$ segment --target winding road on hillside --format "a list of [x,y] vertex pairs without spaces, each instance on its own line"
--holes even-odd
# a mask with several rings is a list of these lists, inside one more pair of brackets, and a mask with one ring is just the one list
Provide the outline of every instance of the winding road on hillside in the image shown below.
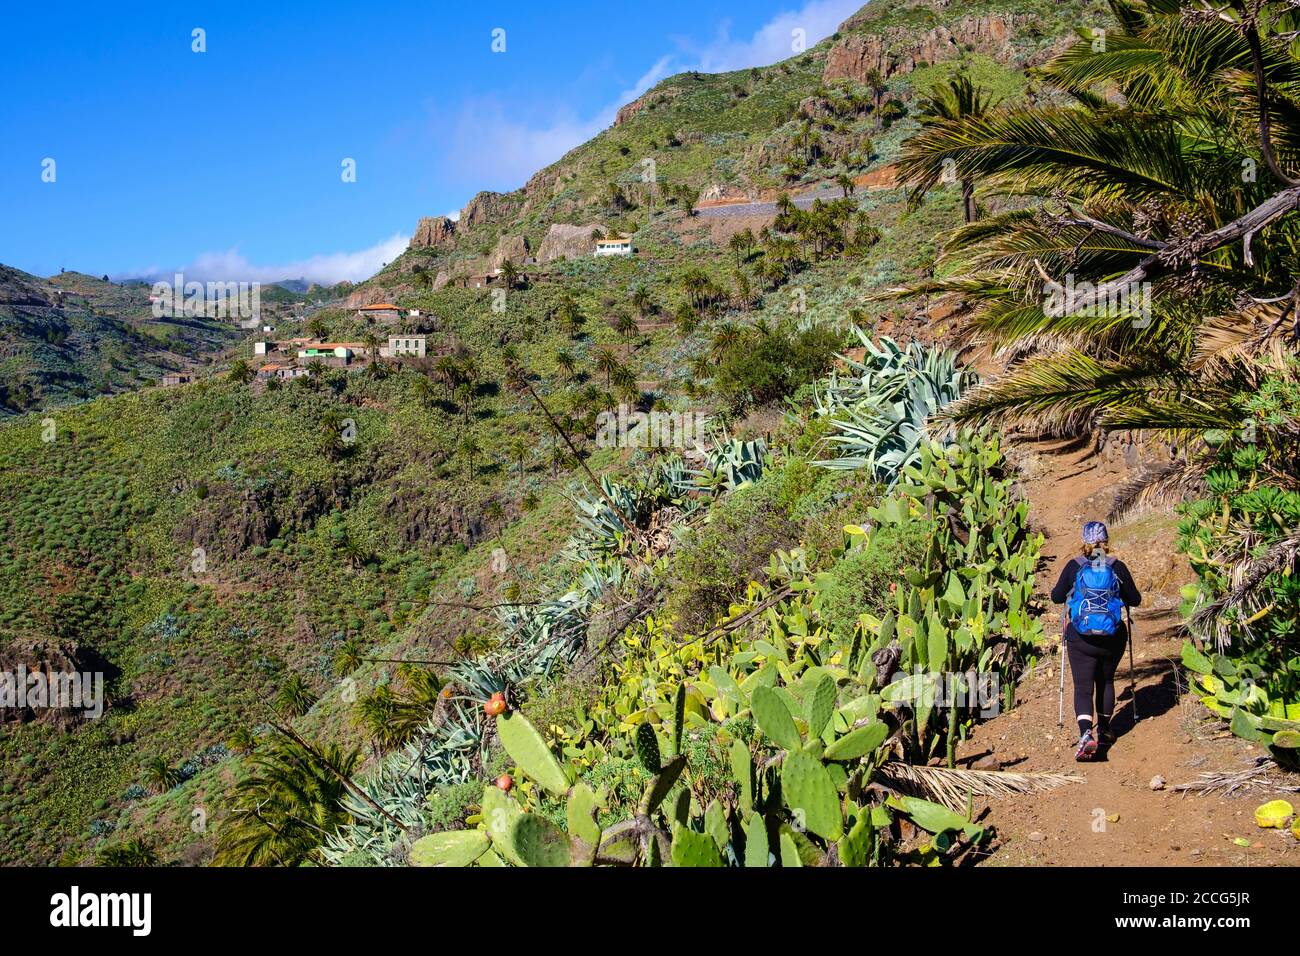
[[[736,202],[700,206],[695,209],[695,215],[704,218],[727,218],[757,216],[773,217],[778,213],[775,202]],[[824,202],[842,197],[843,193],[838,189],[821,189],[791,197],[797,208],[809,209],[818,198]]]

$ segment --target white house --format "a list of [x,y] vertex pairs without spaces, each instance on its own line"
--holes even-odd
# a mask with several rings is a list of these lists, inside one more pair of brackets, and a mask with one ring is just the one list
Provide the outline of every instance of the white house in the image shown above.
[[299,350],[297,356],[300,360],[323,359],[329,364],[338,364],[345,365],[350,364],[355,355],[364,351],[366,346],[362,343],[307,343]]
[[424,358],[427,353],[427,337],[423,335],[391,335],[388,339],[388,345],[380,349],[380,354],[385,358],[405,357]]
[[634,252],[631,237],[627,238],[607,239],[597,240],[595,246],[595,256],[631,256]]

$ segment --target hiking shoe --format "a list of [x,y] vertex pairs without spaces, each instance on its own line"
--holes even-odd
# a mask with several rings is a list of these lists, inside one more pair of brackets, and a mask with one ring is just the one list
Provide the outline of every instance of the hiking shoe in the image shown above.
[[1108,729],[1098,730],[1097,738],[1100,746],[1109,748],[1115,744],[1118,736]]
[[1083,762],[1092,760],[1096,757],[1098,746],[1093,731],[1090,730],[1083,733],[1080,739],[1076,753],[1076,761]]

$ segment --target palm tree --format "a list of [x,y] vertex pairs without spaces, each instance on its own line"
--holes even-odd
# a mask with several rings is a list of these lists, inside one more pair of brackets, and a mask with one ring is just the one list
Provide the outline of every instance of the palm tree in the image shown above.
[[878,131],[881,127],[880,106],[882,97],[886,87],[885,80],[878,69],[874,68],[867,72],[864,83],[871,92],[872,108],[875,120],[875,126]]
[[576,378],[577,370],[577,363],[572,353],[565,349],[560,349],[556,351],[554,358],[556,365],[563,373],[568,380],[572,381]]
[[622,364],[613,374],[613,384],[622,400],[629,404],[635,404],[640,400],[641,395],[636,375],[632,368]]
[[503,543],[502,538],[502,527],[505,517],[505,513],[504,508],[500,501],[494,499],[488,502],[484,509],[483,513],[488,522],[495,527],[495,533],[499,543]]
[[230,750],[241,754],[250,752],[256,747],[256,738],[252,731],[245,725],[240,725],[232,731],[227,743]]
[[566,292],[556,312],[562,329],[569,338],[578,338],[584,320],[576,301]]
[[700,322],[700,316],[697,310],[688,302],[682,302],[676,311],[674,318],[677,330],[683,336],[690,336],[697,330]]
[[686,212],[688,217],[692,217],[697,214],[696,207],[700,199],[701,191],[699,187],[683,184],[678,189],[678,194],[680,201]]
[[160,757],[155,756],[146,763],[143,769],[146,788],[156,794],[164,793],[182,782],[181,774]]
[[466,462],[467,476],[472,477],[474,472],[475,464],[481,449],[476,439],[470,433],[465,433],[460,438],[457,448],[459,454]]
[[229,377],[231,381],[241,385],[246,384],[254,378],[255,374],[247,361],[243,359],[236,359],[231,364],[229,373]]
[[157,854],[151,843],[144,839],[136,838],[106,847],[97,852],[95,862],[96,866],[122,868],[140,868],[157,866],[159,861]]
[[714,361],[720,361],[743,339],[743,332],[740,327],[731,322],[726,322],[717,328],[710,344],[710,354]]
[[[918,117],[924,130],[938,130],[980,119],[988,113],[993,104],[990,97],[964,74],[959,74],[921,100],[918,106]],[[900,179],[913,187],[911,199],[914,204],[944,177],[957,174],[955,157],[940,156],[928,148],[933,139],[922,136],[906,143],[899,167]],[[974,177],[969,169],[960,172],[963,215],[966,223],[973,223],[977,217],[974,195]]]
[[333,670],[336,677],[344,677],[359,668],[362,662],[362,655],[363,651],[361,643],[354,637],[345,641],[335,654],[333,661]]
[[654,312],[654,302],[648,289],[643,285],[638,285],[633,292],[629,302],[639,317],[643,320]]
[[449,355],[444,355],[435,362],[433,370],[434,375],[443,386],[445,395],[449,397],[460,375],[460,366],[455,358]]
[[416,379],[413,385],[413,389],[417,399],[423,407],[428,408],[433,405],[435,397],[435,385],[431,379],[422,375]]
[[733,276],[733,280],[735,291],[734,299],[736,306],[745,312],[749,312],[755,304],[755,299],[752,282],[747,274],[742,269],[737,269]]
[[519,480],[523,482],[525,475],[526,461],[530,454],[532,447],[532,443],[522,436],[517,436],[510,441],[509,451],[512,458],[518,465]]
[[305,680],[300,674],[294,673],[283,683],[277,692],[275,699],[275,705],[278,712],[291,717],[297,717],[307,713],[318,699]]
[[[1046,199],[962,227],[949,238],[942,256],[952,278],[916,283],[899,293],[957,296],[969,305],[964,333],[1015,356],[1011,372],[970,394],[950,410],[957,422],[1019,422],[1060,433],[1148,429],[1195,450],[1207,429],[1237,430],[1249,414],[1245,404],[1277,362],[1294,356],[1299,335],[1296,249],[1300,241],[1300,113],[1295,92],[1300,63],[1291,46],[1296,14],[1271,1],[1259,18],[1230,5],[1218,15],[1185,17],[1172,5],[1116,3],[1123,38],[1100,53],[1083,40],[1044,67],[1043,79],[1074,100],[1067,106],[1026,106],[966,115],[930,125],[907,144],[901,168],[919,188],[937,176],[940,161],[949,156],[959,171],[1002,191]],[[1159,475],[1150,494],[1183,492],[1205,466],[1205,457],[1192,455],[1183,467]],[[1122,108],[1092,92],[1107,87],[1120,93]]]
[[607,347],[602,347],[596,351],[594,358],[594,365],[597,371],[605,377],[606,385],[609,386],[612,376],[621,365],[619,358],[613,350]]
[[735,267],[739,269],[746,254],[746,243],[745,239],[739,231],[731,236],[728,242],[728,247],[735,257]]
[[854,195],[856,189],[856,185],[851,177],[844,173],[840,173],[835,179],[836,185],[840,187],[844,198],[848,198]]
[[310,746],[301,741],[276,737],[243,762],[248,773],[232,788],[227,805],[229,812],[218,835],[214,864],[226,866],[298,866],[316,859],[318,847],[341,825],[351,819],[341,803],[348,790],[347,782],[360,766],[361,754],[355,750],[345,750],[335,744]]
[[515,289],[519,283],[521,275],[519,269],[512,260],[506,259],[501,266],[501,276],[506,289],[511,290]]
[[615,331],[622,336],[623,336],[626,342],[630,343],[632,338],[639,332],[639,327],[635,317],[628,313],[624,312],[618,314],[615,321]]
[[467,422],[472,416],[474,411],[475,389],[469,382],[461,381],[456,386],[453,392],[453,401],[459,406],[463,419]]

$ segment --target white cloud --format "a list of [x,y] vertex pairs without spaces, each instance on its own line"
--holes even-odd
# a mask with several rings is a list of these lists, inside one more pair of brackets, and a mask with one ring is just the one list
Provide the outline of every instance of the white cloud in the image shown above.
[[288,279],[301,279],[323,285],[331,285],[344,280],[358,282],[370,277],[386,263],[396,258],[407,246],[410,237],[395,235],[368,248],[359,251],[319,254],[306,259],[279,264],[258,264],[252,262],[235,248],[230,250],[206,252],[199,255],[188,265],[172,268],[153,267],[115,277],[171,281],[179,271],[187,281],[241,281],[271,283]]
[[860,8],[863,0],[809,0],[803,7],[777,15],[746,40],[731,39],[729,23],[721,24],[713,40],[700,44],[678,38],[679,51],[662,56],[627,90],[591,117],[582,117],[563,107],[542,119],[514,117],[495,98],[479,98],[463,105],[452,129],[448,160],[452,174],[472,180],[478,188],[516,188],[532,175],[612,124],[618,109],[647,91],[664,78],[683,71],[722,72],[767,65],[794,56],[792,31],[802,29],[809,47],[833,33],[841,22]]
[[795,55],[795,30],[802,30],[806,46],[810,47],[836,31],[838,25],[863,6],[861,0],[812,0],[799,9],[779,14],[759,29],[747,40],[733,39],[730,35],[730,23],[723,22],[712,41],[697,47],[681,40],[683,48],[694,57],[694,63],[687,68],[709,73],[726,72],[771,64]]

